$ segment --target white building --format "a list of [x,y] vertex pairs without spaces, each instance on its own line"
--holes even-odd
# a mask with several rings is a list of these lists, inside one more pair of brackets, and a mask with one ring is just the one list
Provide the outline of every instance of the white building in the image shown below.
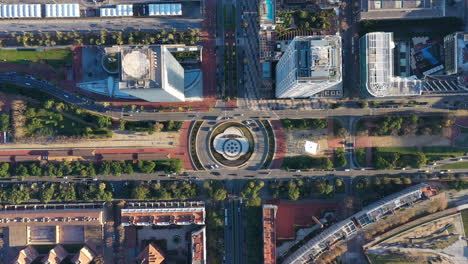
[[146,46],[134,47],[124,46],[118,47],[121,58],[121,73],[119,85],[119,90],[124,93],[151,102],[181,102],[185,101],[184,86],[184,69],[164,45],[157,45],[153,46]]
[[341,55],[341,40],[340,36],[308,36],[304,37],[295,37],[286,49],[276,67],[276,98],[303,98],[314,97],[316,94],[328,89],[333,90],[342,90],[342,73],[341,66],[342,62]]
[[417,96],[421,95],[423,83],[414,76],[408,77],[404,77],[394,76],[394,52],[395,44],[393,40],[393,33],[387,32],[375,32],[364,35],[360,40],[361,57],[361,89],[364,93],[373,97]]
[[46,17],[64,18],[71,17],[80,17],[80,8],[79,4],[46,4],[45,7]]
[[126,5],[117,5],[114,7],[106,7],[100,8],[100,16],[103,17],[120,17],[133,16],[133,6],[132,4],[128,4]]
[[41,5],[39,4],[8,4],[4,5],[0,5],[0,18],[41,18]]
[[149,16],[181,16],[182,14],[182,4],[180,3],[166,3],[164,4],[149,4],[148,7],[148,12]]

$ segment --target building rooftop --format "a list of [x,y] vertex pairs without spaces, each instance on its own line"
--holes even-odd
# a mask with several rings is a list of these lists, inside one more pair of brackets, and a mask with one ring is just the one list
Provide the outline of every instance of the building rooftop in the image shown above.
[[80,250],[71,260],[72,263],[77,264],[90,264],[96,256],[96,254],[87,246],[82,247]]
[[404,0],[361,0],[361,5],[360,20],[371,20],[394,19],[421,19],[442,17],[446,15],[445,5],[445,1],[441,0],[421,0],[417,1],[411,0],[408,1]]
[[395,47],[393,40],[393,33],[385,32],[374,32],[367,34],[361,38],[361,84],[366,92],[375,97],[398,96],[412,96],[421,95],[422,91],[422,82],[415,77],[402,77],[394,76],[394,58],[393,51]]
[[28,246],[19,251],[18,255],[14,261],[13,263],[16,264],[31,264],[39,255],[35,248],[31,246]]
[[154,243],[150,243],[145,248],[137,257],[136,260],[137,260],[139,264],[161,264],[165,259],[161,251]]
[[295,48],[297,51],[297,55],[296,66],[298,70],[297,73],[299,80],[303,80],[307,79],[319,81],[333,81],[341,79],[341,75],[339,62],[341,47],[333,36],[331,37],[326,36],[324,37],[295,37]]
[[176,102],[185,101],[184,88],[184,69],[164,45],[153,45],[149,46],[117,46],[106,48],[106,53],[120,53],[120,81],[117,86],[121,92],[152,102]]
[[94,203],[84,203],[82,204],[33,204],[11,205],[5,205],[0,210],[0,227],[5,226],[9,227],[16,226],[29,226],[36,225],[40,226],[63,225],[103,225],[103,214],[104,210],[102,204]]
[[170,201],[166,202],[135,202],[127,203],[126,207],[121,210],[121,221],[123,226],[136,225],[144,226],[149,225],[169,225],[173,224],[178,225],[183,225],[196,224],[201,225],[205,224],[205,208],[203,202],[179,202]]
[[47,264],[58,264],[62,262],[68,255],[68,252],[60,245],[58,245],[53,248],[53,249],[49,251],[48,255],[47,255],[42,259],[42,263]]
[[206,229],[207,228],[203,227],[202,228],[193,232],[192,231],[191,238],[192,260],[191,264],[202,264],[206,263],[207,259],[206,258]]
[[264,204],[263,207],[263,241],[264,245],[263,250],[264,260],[264,264],[276,264],[276,221],[277,205]]

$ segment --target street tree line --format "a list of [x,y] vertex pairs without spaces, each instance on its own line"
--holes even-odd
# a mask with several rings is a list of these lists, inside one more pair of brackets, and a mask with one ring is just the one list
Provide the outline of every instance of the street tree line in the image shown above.
[[99,33],[92,32],[82,33],[74,31],[66,32],[57,31],[52,33],[46,32],[35,33],[29,32],[23,32],[22,34],[12,33],[7,37],[0,39],[0,46],[21,46],[26,47],[68,45],[76,45],[80,46],[87,45],[97,45],[101,46],[110,45],[141,45],[164,44],[177,44],[196,45],[200,40],[200,33],[198,29],[192,29],[185,31],[178,31],[174,28],[171,30],[161,30],[154,32],[146,32],[136,31],[128,32],[120,31],[110,32],[102,29]]
[[113,193],[107,184],[103,183],[88,184],[78,183],[69,183],[65,184],[59,183],[34,183],[30,184],[5,184],[0,189],[0,202],[15,204],[21,204],[19,203],[38,201],[45,203],[52,201],[61,202],[85,201],[89,202],[94,201],[111,201],[113,198]]
[[132,161],[114,161],[92,162],[77,161],[53,162],[42,163],[38,162],[23,162],[14,164],[10,163],[0,163],[0,177],[5,178],[13,176],[17,176],[23,178],[30,176],[44,176],[57,177],[70,176],[93,177],[99,175],[106,176],[110,175],[117,176],[121,176],[122,174],[131,175],[138,173],[150,174],[159,171],[163,171],[167,173],[179,173],[184,169],[182,161],[179,159],[165,159],[163,160],[144,161],[140,160],[136,163]]
[[340,178],[337,177],[332,180],[318,179],[307,179],[303,180],[299,179],[286,181],[271,181],[268,186],[270,192],[275,199],[280,199],[297,200],[307,198],[333,198],[336,193],[344,193],[345,188],[344,183]]

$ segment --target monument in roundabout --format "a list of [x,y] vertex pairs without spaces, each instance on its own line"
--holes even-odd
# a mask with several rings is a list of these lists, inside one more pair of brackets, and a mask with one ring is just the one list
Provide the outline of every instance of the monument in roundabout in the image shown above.
[[237,167],[243,165],[251,156],[253,149],[253,136],[247,128],[241,124],[237,123],[228,123],[223,126],[217,127],[220,129],[215,129],[211,139],[211,151],[214,157],[220,164],[231,167]]

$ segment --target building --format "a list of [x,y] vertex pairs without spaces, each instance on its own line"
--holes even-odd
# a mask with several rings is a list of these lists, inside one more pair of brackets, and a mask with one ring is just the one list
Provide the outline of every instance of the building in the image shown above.
[[417,96],[422,94],[422,82],[414,76],[408,77],[402,77],[394,76],[394,52],[395,44],[393,41],[393,33],[383,32],[375,32],[364,35],[360,40],[360,46],[361,88],[363,94],[373,97],[408,96]]
[[189,224],[201,225],[205,225],[205,206],[203,202],[199,201],[164,201],[160,202],[128,202],[123,210],[121,210],[121,226],[146,226],[157,225],[161,226],[176,225],[191,225]]
[[445,70],[447,75],[456,75],[459,81],[460,85],[464,85],[465,88],[468,89],[468,32],[456,32],[445,37],[444,40],[445,62]]
[[319,93],[326,90],[335,90],[342,94],[342,73],[341,66],[342,62],[341,47],[341,37],[337,35],[335,36],[317,36],[295,37],[287,47],[276,67],[276,98],[306,98],[315,97]]
[[276,221],[277,205],[265,204],[262,209],[263,213],[263,219],[262,217],[263,227],[263,239],[264,245],[263,250],[264,260],[264,264],[276,264]]
[[150,243],[145,248],[137,257],[136,259],[139,264],[161,264],[165,259],[165,258],[162,252],[154,243]]
[[[127,202],[125,206],[121,211],[121,225],[125,227],[127,246],[129,248],[140,248],[136,246],[139,244],[141,248],[145,248],[136,258],[139,263],[158,264],[163,262],[165,258],[163,253],[151,240],[148,245],[148,240],[143,240],[139,236],[147,237],[152,235],[152,231],[158,240],[174,238],[172,234],[179,233],[181,237],[185,237],[185,242],[190,246],[187,256],[191,261],[192,264],[203,264],[207,262],[206,249],[205,207],[204,201],[172,201],[150,202],[142,201],[140,202]],[[171,249],[168,242],[167,250],[176,250],[176,248]],[[178,225],[181,228],[170,228]],[[157,233],[163,230],[164,235]],[[180,230],[183,230],[184,234],[180,234]]]
[[29,264],[33,263],[33,261],[39,257],[39,255],[37,251],[34,247],[30,246],[26,246],[26,247],[19,251],[18,256],[14,259],[13,263],[16,264]]
[[0,19],[9,18],[41,18],[42,16],[41,5],[39,4],[7,4],[3,5],[0,5]]
[[391,214],[395,211],[403,207],[411,204],[421,199],[426,196],[433,195],[432,189],[429,185],[425,184],[418,184],[391,195],[387,196],[380,200],[369,205],[360,211],[364,213],[359,213],[354,216],[355,221],[359,224],[360,227],[363,227],[369,224],[377,221],[386,215]]
[[131,4],[127,4],[123,5],[117,5],[114,7],[102,7],[98,10],[100,10],[100,16],[103,17],[124,17],[133,16],[133,5]]
[[149,16],[181,16],[182,14],[182,4],[180,3],[165,3],[161,4],[148,4],[148,12]]
[[48,18],[73,18],[80,17],[80,8],[79,4],[46,4],[45,7],[45,17]]
[[395,19],[428,19],[442,17],[446,16],[446,10],[445,1],[441,0],[406,1],[398,0],[383,1],[377,0],[361,0],[361,8],[359,18],[361,20],[372,20]]
[[51,250],[49,252],[42,260],[42,263],[47,264],[59,264],[68,256],[68,252],[60,245],[57,245]]
[[5,205],[0,210],[0,228],[8,228],[9,242],[10,247],[33,245],[77,244],[84,243],[94,245],[102,242],[102,227],[104,223],[104,205],[97,203],[58,204],[52,203],[50,204],[35,204]]
[[119,86],[120,91],[129,95],[151,102],[181,102],[185,101],[184,88],[184,69],[164,45],[157,45],[156,46],[136,47],[121,46],[117,48],[120,52],[121,59],[120,63],[121,67],[121,72]]
[[260,18],[260,28],[263,30],[274,30],[275,28],[275,24],[276,0],[260,0],[259,4]]
[[357,232],[358,228],[362,228],[369,224],[377,221],[384,216],[401,208],[407,206],[424,198],[432,196],[436,194],[435,190],[430,185],[424,184],[418,184],[386,197],[364,208],[359,212],[348,218],[338,223],[331,226],[318,235],[314,237],[287,257],[282,263],[295,264],[309,263],[325,251],[331,248],[335,244],[341,240],[345,240]]
[[191,232],[191,263],[194,264],[202,264],[206,263],[207,259],[206,254],[206,227],[202,227],[201,229]]
[[71,260],[72,263],[75,264],[90,264],[96,256],[96,255],[93,250],[86,246],[80,249],[80,250]]

